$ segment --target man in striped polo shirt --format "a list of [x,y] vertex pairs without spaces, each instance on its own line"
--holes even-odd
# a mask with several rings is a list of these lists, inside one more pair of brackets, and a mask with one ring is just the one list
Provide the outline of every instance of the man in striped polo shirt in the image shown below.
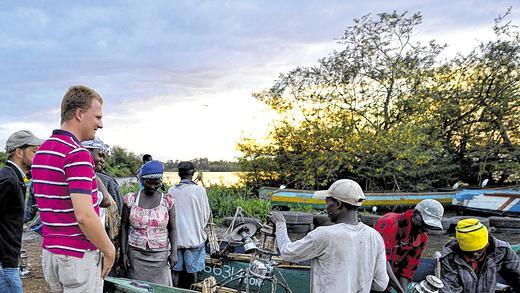
[[99,219],[98,194],[98,187],[93,167],[93,160],[89,151],[81,147],[81,141],[94,139],[96,130],[102,127],[102,106],[103,100],[97,92],[85,86],[73,86],[65,93],[61,105],[61,128],[53,131],[52,136],[42,144],[34,158],[32,168],[34,192],[43,225],[42,235],[43,239],[42,247],[44,276],[52,292],[102,292],[102,280],[109,272],[114,262],[115,250]]

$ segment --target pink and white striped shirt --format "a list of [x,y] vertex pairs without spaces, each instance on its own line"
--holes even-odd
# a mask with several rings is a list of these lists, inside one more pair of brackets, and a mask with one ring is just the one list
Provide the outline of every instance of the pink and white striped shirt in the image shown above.
[[73,134],[64,130],[54,130],[52,136],[41,145],[34,158],[31,170],[35,197],[43,226],[42,232],[43,240],[42,247],[53,253],[72,256],[82,258],[85,250],[95,250],[96,248],[86,237],[81,230],[75,217],[70,193],[78,193],[91,197],[95,212],[99,215],[98,198],[98,187],[93,167],[94,167],[93,159],[89,151],[81,147],[81,144]]

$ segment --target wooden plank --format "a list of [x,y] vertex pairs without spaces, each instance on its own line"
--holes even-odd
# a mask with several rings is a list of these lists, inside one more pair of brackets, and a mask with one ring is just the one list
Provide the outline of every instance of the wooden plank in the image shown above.
[[520,194],[506,193],[485,193],[482,195],[492,197],[500,197],[513,198],[520,198]]

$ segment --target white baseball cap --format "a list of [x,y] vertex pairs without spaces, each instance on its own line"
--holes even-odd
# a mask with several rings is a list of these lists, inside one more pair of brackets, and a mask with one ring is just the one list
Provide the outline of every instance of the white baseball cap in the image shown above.
[[324,199],[328,197],[331,197],[354,206],[361,206],[363,201],[366,199],[362,189],[358,183],[352,180],[348,179],[340,179],[335,182],[330,186],[328,190],[318,191],[315,192],[315,198],[319,198]]
[[421,214],[423,220],[427,225],[443,229],[441,221],[444,211],[444,209],[441,203],[435,200],[431,199],[425,199],[418,203],[415,207]]

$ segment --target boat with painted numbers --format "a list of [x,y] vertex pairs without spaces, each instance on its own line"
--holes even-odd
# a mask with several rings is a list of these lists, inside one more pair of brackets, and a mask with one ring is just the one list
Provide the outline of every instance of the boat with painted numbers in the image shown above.
[[[204,270],[198,273],[198,280],[203,280],[209,277],[213,277],[220,282],[248,268],[250,259],[250,255],[241,253],[229,253],[224,257],[218,258],[206,257],[206,264]],[[118,293],[147,293],[151,292],[160,293],[195,293],[200,291],[189,290],[164,286],[147,282],[140,281],[122,278],[107,277],[105,280],[104,291]],[[310,262],[298,263],[288,263],[277,257],[273,259],[279,262],[276,273],[279,278],[283,278],[293,293],[310,293]],[[433,275],[436,264],[435,258],[421,258],[421,261],[413,279],[414,283],[425,279],[427,275]],[[254,290],[259,289],[259,292],[266,293],[270,292],[270,286],[261,287],[263,281],[252,277],[249,281],[250,288]],[[229,283],[223,290],[217,290],[217,292],[231,292],[238,287],[238,281]],[[512,245],[513,250],[520,256],[520,244]],[[279,293],[285,292],[282,288],[279,288],[274,292]],[[497,275],[499,283],[505,283],[501,277]]]
[[[250,259],[247,254],[233,253],[222,259],[218,259],[206,257],[206,265],[203,271],[198,273],[199,280],[212,276],[218,281],[222,281],[237,273],[238,271],[247,269]],[[310,262],[298,263],[293,263],[285,262],[279,258],[275,258],[279,263],[277,270],[277,275],[284,278],[292,292],[297,293],[310,293]],[[435,275],[434,271],[436,266],[436,258],[424,257],[421,260],[412,281],[419,282],[425,279],[427,275]],[[260,289],[261,280],[252,278],[250,281],[251,288],[259,288],[260,292],[264,293],[271,292],[269,286]],[[516,245],[512,245],[513,250],[520,256],[520,244]],[[227,285],[236,290],[238,282],[233,282]],[[277,288],[276,293],[286,292],[281,288]],[[499,276],[497,276],[500,283],[506,282]]]

